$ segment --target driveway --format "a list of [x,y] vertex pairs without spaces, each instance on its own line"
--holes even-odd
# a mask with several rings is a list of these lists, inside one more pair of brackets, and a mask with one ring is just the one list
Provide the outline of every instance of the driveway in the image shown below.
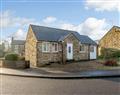
[[102,64],[97,60],[92,60],[94,61],[87,61],[73,62],[69,62],[66,64],[61,65],[63,64],[53,63],[51,65],[47,65],[44,67],[39,67],[44,69],[45,67],[46,69],[54,71],[55,70],[56,71],[57,70],[67,72],[74,72],[72,73],[78,72],[92,70],[105,70],[116,69],[120,69],[120,66],[116,67],[113,67],[105,66]]

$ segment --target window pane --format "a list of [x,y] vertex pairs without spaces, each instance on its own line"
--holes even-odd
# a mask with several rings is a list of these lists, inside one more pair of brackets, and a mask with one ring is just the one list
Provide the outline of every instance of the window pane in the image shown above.
[[55,44],[55,51],[57,51],[57,44]]
[[49,52],[50,48],[50,44],[46,42],[45,41],[42,45],[42,50],[45,52]]
[[93,52],[94,52],[94,46],[90,46],[90,51]]
[[80,45],[80,51],[84,51],[85,47],[84,45]]
[[45,52],[46,50],[46,44],[45,43],[43,44],[44,50]]
[[57,43],[53,43],[52,46],[52,51],[54,52],[58,51],[58,44]]
[[71,53],[71,49],[70,45],[68,49],[69,51],[67,52]]

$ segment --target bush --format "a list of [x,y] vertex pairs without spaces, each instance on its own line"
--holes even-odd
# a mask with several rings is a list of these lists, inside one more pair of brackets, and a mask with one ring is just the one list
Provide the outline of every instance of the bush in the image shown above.
[[101,51],[101,56],[103,56],[103,59],[108,59],[115,58],[119,58],[120,56],[120,50],[111,48],[102,48]]
[[105,56],[101,55],[96,58],[98,59],[103,59],[104,57]]
[[18,54],[8,54],[5,56],[5,60],[16,61],[18,60]]
[[108,60],[103,64],[106,66],[118,66],[117,61],[115,60]]
[[25,57],[21,56],[20,55],[19,60],[24,61],[25,59]]
[[112,54],[114,58],[119,58],[120,56],[120,50],[118,51],[113,52],[113,54]]

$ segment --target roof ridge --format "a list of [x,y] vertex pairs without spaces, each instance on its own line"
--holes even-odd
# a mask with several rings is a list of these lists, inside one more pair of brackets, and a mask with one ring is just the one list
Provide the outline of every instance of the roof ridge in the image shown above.
[[76,31],[70,30],[58,28],[53,27],[45,26],[38,25],[30,24],[30,26],[34,26],[39,27],[48,28],[53,29],[66,31],[71,32],[78,32]]
[[54,28],[42,26],[36,25],[31,25],[31,27],[34,32],[37,39],[38,40],[45,41],[43,40],[48,41],[59,41],[63,39],[65,39],[63,38],[72,33],[74,35],[75,35],[76,38],[83,43],[88,44],[96,44],[91,38],[86,35],[80,35],[80,33],[76,31],[67,30]]
[[120,28],[120,26],[113,25],[115,26],[112,27],[119,28]]

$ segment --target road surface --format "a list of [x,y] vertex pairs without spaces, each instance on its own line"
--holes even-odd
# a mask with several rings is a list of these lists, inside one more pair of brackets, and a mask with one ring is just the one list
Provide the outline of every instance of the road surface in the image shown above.
[[0,75],[0,89],[1,93],[0,95],[120,95],[120,78],[116,78],[100,79],[73,79],[69,80],[65,79],[51,79],[33,78],[20,77],[10,76],[6,76]]

